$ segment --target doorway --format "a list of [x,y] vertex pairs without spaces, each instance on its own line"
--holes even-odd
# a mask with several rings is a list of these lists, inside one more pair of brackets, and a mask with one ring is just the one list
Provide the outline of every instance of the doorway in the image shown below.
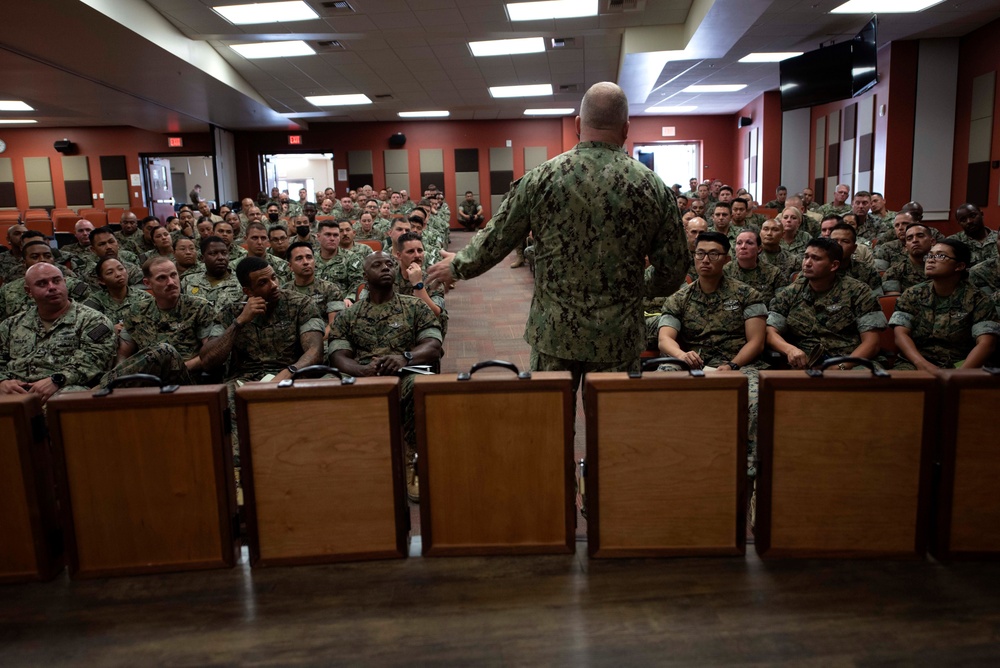
[[334,153],[300,153],[298,154],[266,154],[261,156],[261,169],[264,185],[264,191],[269,193],[272,188],[276,187],[282,192],[287,192],[291,201],[298,201],[299,189],[306,188],[308,201],[314,201],[316,190],[322,190],[329,186],[334,186]]
[[192,203],[190,194],[196,186],[200,186],[200,199],[207,200],[214,210],[218,205],[216,193],[213,156],[197,155],[179,155],[161,156],[142,155],[140,158],[146,197],[151,214],[163,221],[169,216],[173,214],[178,206],[185,203]]
[[633,157],[641,162],[656,173],[668,187],[677,184],[681,184],[681,192],[686,191],[689,179],[696,178],[701,181],[701,141],[687,142],[679,141],[677,142],[661,142],[653,144],[634,145],[633,150]]

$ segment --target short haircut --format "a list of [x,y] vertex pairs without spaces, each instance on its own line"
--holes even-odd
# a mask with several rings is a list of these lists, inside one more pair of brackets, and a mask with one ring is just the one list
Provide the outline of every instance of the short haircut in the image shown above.
[[160,222],[158,218],[154,216],[146,216],[141,221],[141,227],[145,227],[149,222],[154,222],[158,225],[160,225]]
[[960,262],[965,264],[967,268],[971,264],[972,258],[971,250],[967,244],[958,240],[952,239],[944,239],[936,242],[936,244],[949,246],[954,251],[956,261]]
[[335,229],[339,232],[339,222],[334,220],[323,220],[318,223],[318,230],[321,230],[325,228],[331,228]]
[[249,235],[250,230],[258,230],[263,231],[267,234],[267,228],[261,223],[257,222],[253,222],[248,224],[246,228],[246,234]]
[[173,239],[172,247],[176,250],[178,243],[185,240],[190,241],[194,244],[194,240],[186,235],[180,234]]
[[220,243],[228,247],[224,239],[218,236],[213,235],[209,235],[201,239],[200,244],[200,252],[204,255],[206,251],[209,244],[214,243]]
[[218,228],[219,225],[229,225],[230,227],[234,227],[233,224],[228,221],[224,220],[219,220],[221,221],[215,221],[213,224],[213,231]]
[[270,266],[264,259],[254,256],[248,256],[238,263],[236,269],[237,279],[242,287],[248,287],[250,283],[250,275],[254,272],[267,268]]
[[114,231],[108,226],[102,226],[91,231],[89,241],[92,248],[95,244],[95,237],[102,235],[114,235]]
[[776,193],[778,192],[785,191],[787,194],[787,187],[783,185],[779,185],[777,189],[776,188]]
[[716,202],[713,211],[714,214],[714,209],[718,209],[720,208],[725,209],[731,212],[731,202],[721,202]]
[[24,241],[25,236],[22,236],[22,246],[21,244],[22,254],[23,254],[29,246],[38,245],[43,245],[51,251],[51,247],[47,241],[46,241],[44,236],[37,238],[33,237],[27,241]]
[[921,227],[925,229],[929,235],[932,232],[928,226],[921,222],[912,222],[905,227],[904,234],[912,228],[917,227]]
[[466,195],[473,194],[474,194],[473,191],[470,190],[465,192]]
[[696,245],[702,241],[707,242],[717,243],[721,245],[726,253],[730,252],[731,245],[727,236],[719,232],[711,231],[699,233],[696,239]]
[[835,220],[838,225],[844,223],[843,217],[837,214],[829,213],[822,218],[820,222],[824,222],[828,220]]
[[593,85],[585,94],[580,104],[580,115],[582,123],[587,127],[604,130],[617,130],[622,128],[629,118],[629,110],[628,99],[624,92],[615,84],[606,82]]
[[301,241],[296,241],[289,245],[288,249],[286,251],[286,258],[290,260],[292,256],[294,250],[301,248],[306,248],[310,250],[310,252],[314,254],[315,252],[311,244],[307,242]]
[[270,234],[276,231],[281,231],[288,235],[288,230],[286,226],[282,224],[276,224],[268,227],[268,234],[270,238]]
[[841,245],[837,242],[831,239],[823,237],[816,237],[807,242],[807,248],[814,247],[824,251],[830,260],[839,262],[843,260],[843,251]]
[[401,252],[405,244],[412,241],[420,241],[423,246],[423,244],[421,235],[413,232],[406,232],[399,236],[395,242],[395,251]]
[[160,255],[154,255],[145,261],[142,266],[142,270],[144,278],[151,278],[153,266],[163,263],[167,263],[174,264],[172,259],[168,257]]
[[743,197],[737,197],[730,202],[730,205],[734,204],[738,202],[744,204],[747,208],[749,211],[749,200]]
[[740,235],[748,233],[752,233],[754,235],[757,246],[760,247],[762,243],[759,233],[754,230],[749,228],[746,228],[737,235],[737,240]]
[[723,185],[719,190],[719,192],[726,191],[733,193],[734,191],[732,187],[728,185]]
[[847,231],[851,233],[852,242],[857,243],[857,232],[854,226],[846,223],[841,222],[831,229],[831,233],[835,231]]
[[125,265],[119,258],[108,255],[100,258],[97,263],[95,269],[95,276],[100,277],[102,269],[105,263],[110,260],[116,260]]
[[861,190],[856,192],[855,191],[854,198],[863,197],[871,197],[871,193],[867,191],[863,190]]

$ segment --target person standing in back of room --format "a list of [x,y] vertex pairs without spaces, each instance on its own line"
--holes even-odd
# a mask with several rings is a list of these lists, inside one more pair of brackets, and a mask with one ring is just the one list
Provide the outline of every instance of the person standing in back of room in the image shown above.
[[[573,149],[533,169],[512,184],[509,192],[486,227],[459,254],[449,254],[427,272],[431,281],[448,283],[481,275],[508,255],[530,232],[534,239],[536,266],[534,294],[524,337],[531,347],[532,370],[571,370],[575,389],[588,371],[623,371],[637,369],[645,341],[641,302],[645,294],[670,294],[682,283],[687,263],[687,252],[675,196],[656,174],[626,154],[623,148],[629,131],[628,100],[619,86],[605,82],[593,85],[584,96],[575,124],[580,141]],[[643,276],[647,255],[653,267],[646,286]]]

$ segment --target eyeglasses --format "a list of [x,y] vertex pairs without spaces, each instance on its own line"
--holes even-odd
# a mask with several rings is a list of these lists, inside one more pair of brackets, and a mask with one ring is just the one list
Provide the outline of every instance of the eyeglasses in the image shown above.
[[695,259],[700,260],[707,258],[712,261],[717,261],[727,254],[719,251],[708,251],[698,250],[694,252]]
[[936,261],[946,260],[957,261],[957,259],[953,257],[947,255],[943,253],[928,253],[924,258],[925,262],[929,260],[938,260]]

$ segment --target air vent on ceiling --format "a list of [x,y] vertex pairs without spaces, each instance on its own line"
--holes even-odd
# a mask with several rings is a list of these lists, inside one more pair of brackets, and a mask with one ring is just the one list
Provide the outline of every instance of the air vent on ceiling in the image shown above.
[[608,0],[606,8],[606,13],[617,13],[641,11],[645,9],[646,0]]
[[314,8],[319,15],[324,18],[343,16],[350,14],[354,14],[355,10],[351,4],[345,0],[327,0],[313,3]]
[[576,48],[576,39],[571,37],[567,38],[551,38],[551,49]]
[[392,94],[377,94],[373,96],[373,97],[378,100],[389,100],[394,99]]
[[571,93],[580,91],[580,84],[560,84],[558,87],[558,93]]
[[345,0],[333,0],[320,3],[323,8],[334,10],[344,10],[353,12],[354,10],[350,3]]
[[320,53],[326,53],[343,50],[345,49],[344,45],[337,40],[321,40],[313,43],[314,50]]

